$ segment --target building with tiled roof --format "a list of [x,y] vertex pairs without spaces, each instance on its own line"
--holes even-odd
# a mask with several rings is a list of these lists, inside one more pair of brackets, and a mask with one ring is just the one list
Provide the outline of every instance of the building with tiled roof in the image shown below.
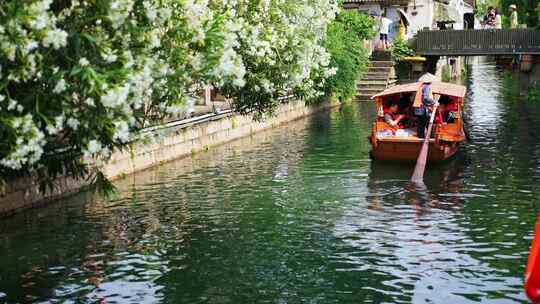
[[466,21],[474,22],[473,12],[475,0],[344,0],[343,4],[344,8],[356,10],[360,13],[363,13],[378,18],[385,12],[387,17],[394,21],[390,34],[390,39],[395,38],[401,22],[407,24],[406,36],[411,37],[418,31],[426,28],[435,29],[439,26],[443,25],[455,29],[462,29],[468,27]]

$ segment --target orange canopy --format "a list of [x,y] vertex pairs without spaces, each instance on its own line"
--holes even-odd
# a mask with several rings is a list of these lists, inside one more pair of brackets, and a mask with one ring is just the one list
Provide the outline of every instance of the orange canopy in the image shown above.
[[466,88],[465,86],[449,83],[439,82],[435,82],[430,86],[432,86],[432,90],[434,94],[439,94],[444,95],[461,98],[464,98],[466,93]]
[[[434,82],[431,84],[432,92],[433,94],[437,94],[444,95],[461,98],[465,97],[466,91],[466,87],[464,86],[450,83],[440,82]],[[423,83],[421,82],[417,82],[415,83],[406,84],[394,86],[383,91],[371,97],[373,99],[380,97],[402,93],[417,92],[417,97],[421,90]]]
[[397,94],[402,93],[406,93],[415,92],[421,89],[422,83],[412,83],[400,85],[397,85],[389,88],[371,97],[373,99],[380,97]]

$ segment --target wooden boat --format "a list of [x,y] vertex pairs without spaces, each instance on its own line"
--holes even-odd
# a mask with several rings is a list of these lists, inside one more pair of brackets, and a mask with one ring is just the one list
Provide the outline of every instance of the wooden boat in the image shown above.
[[[368,137],[372,145],[371,155],[375,160],[392,161],[416,161],[424,139],[416,136],[416,128],[412,109],[421,105],[423,82],[416,82],[392,87],[372,97],[377,106],[378,116],[373,125],[372,134]],[[464,86],[449,83],[433,82],[431,88],[434,96],[440,95],[439,102],[444,105],[439,107],[436,114],[442,117],[452,109],[452,119],[445,121],[441,119],[435,121],[434,128],[429,143],[428,161],[442,161],[451,157],[458,151],[460,143],[466,139],[462,115],[464,99],[466,91]],[[409,109],[407,115],[410,119],[408,126],[392,127],[384,121],[384,113],[389,104],[399,102]]]

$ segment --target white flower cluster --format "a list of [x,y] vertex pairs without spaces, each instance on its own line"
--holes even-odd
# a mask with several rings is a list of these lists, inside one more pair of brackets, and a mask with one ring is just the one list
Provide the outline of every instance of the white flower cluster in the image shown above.
[[[337,1],[325,1],[317,0],[299,1],[289,0],[263,1],[262,5],[254,6],[250,0],[229,0],[222,3],[227,13],[227,19],[225,23],[226,35],[225,51],[214,71],[217,76],[229,75],[233,86],[242,87],[248,82],[252,95],[263,94],[267,96],[276,96],[283,95],[293,92],[301,92],[304,97],[314,97],[321,94],[322,83],[315,84],[313,80],[326,78],[315,76],[332,74],[329,70],[329,55],[322,46],[326,33],[327,26],[335,17],[338,11]],[[227,82],[227,77],[222,77],[222,81]],[[242,94],[246,93],[246,88],[242,88]]]
[[6,157],[0,160],[0,165],[17,170],[22,168],[23,165],[32,164],[40,160],[43,153],[43,146],[45,145],[44,134],[37,127],[30,114],[26,114],[26,116],[13,118],[10,122],[10,126],[17,131],[17,138],[15,144],[12,148],[13,152]]
[[328,67],[329,55],[322,46],[327,26],[334,18],[338,8],[335,0],[265,0],[255,6],[251,0],[118,0],[84,1],[28,0],[22,3],[17,0],[4,0],[0,13],[0,50],[0,80],[6,84],[0,99],[0,121],[10,121],[1,137],[10,139],[7,149],[0,149],[0,167],[31,170],[47,163],[41,163],[45,144],[51,149],[60,149],[68,146],[86,157],[110,154],[111,150],[134,139],[139,129],[170,114],[184,114],[192,111],[194,90],[207,83],[230,93],[250,92],[277,96],[299,91],[304,96],[317,96],[322,85],[313,81],[333,75],[336,71]]
[[122,26],[127,18],[128,18],[133,8],[134,2],[131,0],[115,0],[110,3],[108,19],[110,20],[112,26],[116,29]]

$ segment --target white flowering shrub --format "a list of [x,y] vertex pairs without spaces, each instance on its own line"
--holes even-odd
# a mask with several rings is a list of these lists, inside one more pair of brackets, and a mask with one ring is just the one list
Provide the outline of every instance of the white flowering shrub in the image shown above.
[[[338,10],[337,2],[330,0],[306,0],[302,1],[292,0],[237,0],[235,1],[224,1],[223,5],[227,14],[226,29],[228,29],[226,41],[226,51],[221,60],[218,71],[225,71],[225,74],[235,74],[242,77],[235,78],[232,83],[224,82],[220,83],[225,94],[233,98],[237,110],[242,113],[253,111],[258,115],[273,110],[279,103],[277,98],[291,94],[308,99],[321,96],[325,78],[318,76],[330,74],[332,70],[329,66],[330,56],[322,45],[326,34],[328,24],[334,19]],[[237,59],[241,59],[240,64],[234,64]],[[315,84],[314,79],[320,79]]]
[[[0,3],[0,139],[0,176],[4,179],[13,175],[37,175],[44,186],[51,186],[54,179],[62,174],[81,178],[89,175],[88,160],[97,156],[107,158],[114,149],[120,149],[135,138],[141,128],[158,122],[168,115],[187,112],[191,97],[205,84],[212,84],[231,98],[238,111],[262,114],[275,108],[279,97],[291,94],[308,99],[322,94],[324,79],[336,71],[329,66],[330,58],[323,45],[327,26],[334,18],[338,8],[335,0],[261,0],[218,0],[210,3],[206,0],[5,0]],[[97,167],[96,181],[106,181]]]

